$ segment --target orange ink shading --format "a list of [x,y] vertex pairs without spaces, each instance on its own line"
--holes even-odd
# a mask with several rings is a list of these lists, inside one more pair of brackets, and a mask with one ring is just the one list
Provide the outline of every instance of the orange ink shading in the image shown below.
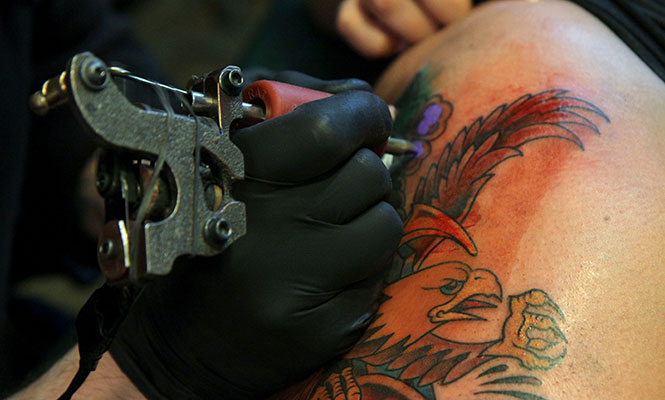
[[521,146],[536,140],[554,138],[567,140],[584,149],[581,136],[587,130],[599,135],[598,127],[584,114],[595,114],[608,120],[602,111],[587,101],[568,95],[568,91],[557,89],[533,95],[525,95],[510,104],[497,107],[489,116],[475,120],[471,126],[463,128],[452,142],[448,143],[436,163],[432,163],[426,176],[420,179],[411,204],[412,209],[407,218],[402,245],[409,245],[415,254],[413,261],[413,271],[420,269],[425,257],[436,249],[445,239],[453,239],[471,255],[477,255],[477,248],[463,225],[483,187],[494,177],[493,170],[500,164],[509,159],[522,156]]

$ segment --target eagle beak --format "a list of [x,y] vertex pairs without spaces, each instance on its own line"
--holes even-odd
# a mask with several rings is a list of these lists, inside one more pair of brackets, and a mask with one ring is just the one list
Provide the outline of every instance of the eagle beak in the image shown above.
[[496,277],[491,271],[483,269],[478,269],[472,271],[463,288],[456,294],[454,299],[446,303],[433,308],[428,313],[428,317],[432,323],[439,323],[458,320],[484,320],[484,318],[467,312],[472,309],[491,308],[496,308],[498,303],[502,302],[502,293],[501,288]]

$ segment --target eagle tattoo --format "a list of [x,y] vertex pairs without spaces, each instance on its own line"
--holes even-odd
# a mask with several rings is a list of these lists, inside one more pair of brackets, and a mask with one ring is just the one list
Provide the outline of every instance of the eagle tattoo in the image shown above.
[[[486,116],[478,118],[453,136],[440,154],[433,154],[431,142],[445,133],[449,120],[454,116],[453,104],[431,90],[432,73],[423,69],[397,103],[400,114],[395,124],[395,134],[416,143],[419,155],[402,163],[393,179],[398,190],[403,188],[403,179],[429,163],[428,173],[421,177],[412,198],[393,197],[405,221],[405,232],[399,249],[395,256],[379,313],[360,342],[333,370],[322,373],[305,398],[312,400],[359,400],[392,399],[414,400],[454,398],[485,399],[494,397],[533,400],[543,400],[536,392],[542,382],[537,375],[557,365],[565,357],[567,341],[560,327],[565,323],[564,314],[544,290],[533,289],[521,294],[505,296],[497,276],[489,269],[455,260],[438,246],[452,242],[473,257],[480,252],[464,223],[481,191],[501,169],[497,168],[507,160],[522,156],[521,148],[536,140],[565,140],[584,151],[583,137],[600,134],[596,122],[610,120],[598,107],[559,88],[525,95],[497,107]],[[507,316],[498,319],[497,331],[488,333],[490,340],[452,340],[448,326],[452,321],[485,321],[497,313],[501,304]]]

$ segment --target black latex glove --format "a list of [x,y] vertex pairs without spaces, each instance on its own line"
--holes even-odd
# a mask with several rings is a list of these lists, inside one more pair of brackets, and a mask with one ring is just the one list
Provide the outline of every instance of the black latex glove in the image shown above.
[[[116,338],[110,352],[121,368],[147,397],[178,399],[242,399],[261,398],[287,384],[303,378],[325,363],[349,350],[362,334],[375,312],[386,262],[401,240],[402,224],[395,210],[384,201],[391,188],[389,175],[378,156],[368,149],[386,140],[391,131],[391,118],[386,104],[368,91],[350,90],[299,107],[291,113],[235,132],[231,138],[245,155],[247,179],[234,187],[234,197],[246,203],[248,233],[218,257],[185,260],[168,275],[149,284],[139,298]],[[325,82],[298,74],[288,73],[274,78],[320,90],[367,89],[367,84],[356,80]]]

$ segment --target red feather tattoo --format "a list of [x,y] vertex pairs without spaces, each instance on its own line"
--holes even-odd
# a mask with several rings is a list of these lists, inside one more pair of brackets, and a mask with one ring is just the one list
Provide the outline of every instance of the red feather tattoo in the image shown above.
[[477,254],[477,249],[473,241],[464,228],[463,223],[472,208],[476,198],[482,189],[494,175],[491,171],[505,160],[522,155],[520,147],[534,140],[553,138],[567,140],[584,149],[581,136],[585,130],[597,135],[600,131],[590,118],[593,113],[609,122],[609,118],[596,106],[580,98],[569,96],[567,90],[555,89],[532,95],[526,95],[509,104],[500,105],[489,116],[475,120],[471,125],[462,129],[444,149],[437,163],[432,164],[426,176],[422,177],[414,194],[411,211],[407,218],[402,245],[408,244],[416,251],[415,264],[416,270],[426,255],[445,239],[453,239],[472,255]]

